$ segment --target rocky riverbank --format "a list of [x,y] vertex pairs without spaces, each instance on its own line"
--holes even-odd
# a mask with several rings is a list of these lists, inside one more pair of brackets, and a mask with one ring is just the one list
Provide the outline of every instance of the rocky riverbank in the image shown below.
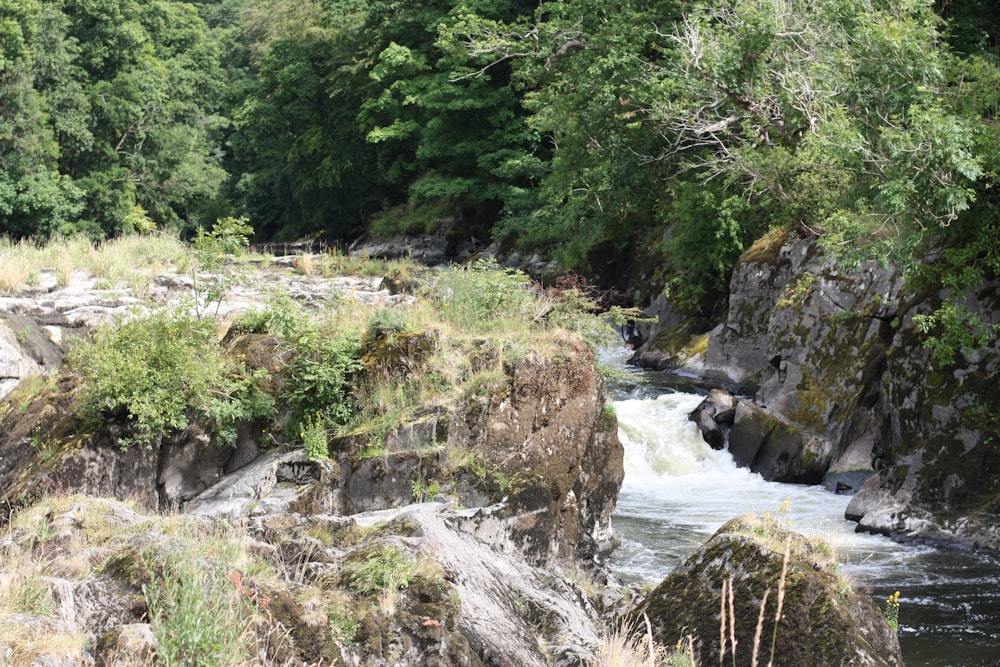
[[[187,423],[136,443],[132,421],[118,409],[101,413],[99,423],[80,417],[81,376],[62,362],[68,341],[103,323],[136,316],[136,310],[189,298],[192,286],[185,275],[167,274],[154,278],[143,301],[123,291],[98,289],[86,275],[61,286],[44,274],[36,287],[4,298],[5,374],[16,387],[0,404],[0,472],[6,525],[0,538],[0,656],[13,664],[80,665],[138,665],[195,658],[199,664],[331,665],[598,665],[627,605],[617,586],[609,585],[601,556],[615,545],[610,520],[624,472],[616,422],[590,347],[569,334],[534,336],[531,350],[477,336],[459,345],[440,331],[402,327],[388,311],[413,307],[418,298],[375,278],[337,278],[303,274],[300,260],[278,260],[217,303],[222,353],[276,395],[296,380],[295,351],[280,335],[252,330],[239,318],[277,288],[291,301],[314,309],[366,300],[380,323],[370,327],[352,382],[369,388],[381,378],[404,385],[435,362],[440,375],[457,368],[463,389],[427,403],[387,427],[370,426],[327,437],[320,452],[307,434],[281,430],[280,415],[238,423],[233,446],[220,446],[218,423],[193,410]],[[663,626],[657,632],[671,645],[685,630]],[[453,286],[443,307],[454,308],[458,295]]]
[[[847,273],[820,250],[815,241],[777,232],[760,240],[740,258],[731,281],[728,316],[709,332],[693,336],[681,325],[654,329],[634,360],[650,368],[679,368],[713,381],[745,398],[729,425],[729,447],[742,462],[773,480],[827,484],[858,492],[847,513],[863,529],[911,539],[929,539],[1000,550],[1000,496],[995,483],[1000,464],[1000,423],[995,419],[1000,403],[994,379],[1000,366],[1000,343],[994,338],[982,349],[957,354],[952,364],[935,362],[918,333],[915,316],[928,313],[944,299],[944,287],[915,295],[907,292],[897,272],[870,262]],[[965,295],[967,309],[992,323],[1000,312],[1000,284],[991,283]],[[677,317],[660,317],[663,322],[676,321]]]

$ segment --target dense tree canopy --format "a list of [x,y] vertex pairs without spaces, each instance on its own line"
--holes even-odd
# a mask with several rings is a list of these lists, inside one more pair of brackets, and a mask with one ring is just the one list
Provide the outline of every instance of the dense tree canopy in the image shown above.
[[383,0],[0,0],[0,232],[19,238],[84,233],[97,238],[155,225],[188,233],[223,216],[247,216],[261,238],[320,235],[336,242],[428,206],[510,246],[549,253],[565,267],[597,273],[608,258],[657,255],[662,279],[678,304],[705,311],[724,290],[733,263],[745,246],[770,228],[783,227],[818,236],[847,260],[871,256],[915,265],[932,248],[959,279],[951,287],[972,284],[1000,268],[996,183],[1000,148],[996,119],[1000,86],[996,57],[1000,12],[987,0],[611,0],[435,0],[419,3]]

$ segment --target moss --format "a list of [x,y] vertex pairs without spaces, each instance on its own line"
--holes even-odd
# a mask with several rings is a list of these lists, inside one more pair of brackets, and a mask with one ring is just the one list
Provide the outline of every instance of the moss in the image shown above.
[[683,354],[689,358],[707,353],[710,337],[708,333],[692,336],[687,345],[684,347]]
[[367,348],[361,357],[364,366],[363,375],[371,381],[379,379],[390,379],[401,380],[414,374],[420,370],[439,345],[440,339],[438,332],[431,330],[416,332],[390,332],[378,331],[363,341]]
[[741,255],[738,262],[745,263],[753,262],[771,264],[780,264],[780,251],[788,238],[788,231],[782,227],[771,231],[754,242],[752,246]]
[[806,272],[797,276],[782,292],[776,304],[775,308],[787,308],[802,303],[807,295],[813,288],[816,282],[816,275]]

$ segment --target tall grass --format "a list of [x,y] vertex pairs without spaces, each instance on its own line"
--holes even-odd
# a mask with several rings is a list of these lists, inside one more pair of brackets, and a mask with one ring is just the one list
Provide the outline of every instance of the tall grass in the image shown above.
[[12,243],[8,240],[0,238],[0,293],[10,294],[15,292],[27,283],[32,267],[32,249],[29,243],[23,241],[16,243]]
[[604,635],[597,648],[595,667],[697,667],[692,637],[684,637],[673,647],[667,647],[654,641],[647,618],[645,632],[634,632],[626,627],[620,627]]
[[104,279],[111,285],[125,287],[137,275],[154,277],[170,268],[180,272],[187,271],[192,260],[190,250],[175,237],[161,233],[148,235],[135,235],[113,239],[95,244],[84,237],[56,238],[39,245],[29,240],[11,241],[0,237],[0,293],[13,293],[37,281],[43,271],[54,273],[56,286],[62,287],[70,284],[76,272],[81,271],[91,276]]
[[224,667],[254,664],[256,640],[253,623],[256,611],[242,588],[242,576],[236,568],[226,572],[227,562],[215,567],[199,560],[200,553],[171,554],[170,560],[150,559],[143,564],[153,574],[152,582],[143,586],[143,595],[149,611],[149,619],[152,631],[157,640],[157,654],[163,664],[190,667]]
[[[49,577],[83,579],[99,571],[118,554],[128,554],[135,580],[145,582],[142,589],[151,628],[157,640],[157,664],[188,667],[222,667],[246,665],[276,664],[261,657],[277,638],[257,636],[268,601],[259,591],[258,585],[276,582],[282,575],[250,552],[245,525],[210,524],[182,515],[148,518],[134,514],[127,503],[75,496],[44,498],[30,508],[16,512],[0,536],[8,546],[0,550],[0,666],[36,664],[35,658],[67,656],[67,665],[88,641],[82,633],[59,631],[57,608]],[[85,555],[92,546],[100,546],[101,557],[90,562]],[[37,557],[38,545],[51,542],[46,559]],[[54,619],[25,622],[18,614]],[[70,513],[74,522],[53,523]],[[83,561],[70,567],[70,561]]]

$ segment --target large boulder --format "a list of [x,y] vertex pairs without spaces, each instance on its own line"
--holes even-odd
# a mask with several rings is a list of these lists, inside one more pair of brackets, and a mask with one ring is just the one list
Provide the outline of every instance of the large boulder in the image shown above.
[[[882,394],[882,378],[893,333],[892,322],[898,313],[902,283],[894,271],[869,262],[855,271],[846,272],[819,249],[814,239],[803,238],[777,231],[757,241],[737,262],[730,285],[729,306],[724,322],[707,334],[707,345],[692,337],[690,345],[706,346],[693,365],[678,357],[676,365],[752,397],[754,403],[782,422],[782,429],[800,433],[793,436],[823,454],[818,461],[810,453],[809,473],[796,481],[814,481],[828,471],[839,474],[860,471],[872,472],[872,460],[879,438],[879,415],[876,407]],[[677,326],[654,337],[646,346],[665,347],[659,338],[676,334]],[[760,471],[772,477],[775,466],[766,458]]]
[[828,440],[804,431],[789,423],[778,415],[747,401],[741,401],[737,405],[729,438],[729,450],[737,464],[754,470],[770,481],[816,484],[821,482],[830,465],[833,452]]
[[[772,664],[778,667],[830,667],[902,665],[898,639],[871,598],[854,590],[848,580],[841,574],[828,546],[783,529],[775,518],[745,517],[725,523],[706,544],[690,555],[640,603],[628,617],[631,626],[643,630],[647,618],[655,640],[671,646],[681,637],[692,636],[700,664]],[[727,591],[725,598],[725,622],[722,610],[724,585]],[[731,637],[735,637],[735,663],[731,663],[733,652]],[[725,649],[724,659],[720,659],[720,645]]]
[[504,363],[506,385],[486,396],[471,399],[453,416],[448,429],[449,444],[471,452],[510,479],[520,475],[522,493],[534,487],[540,500],[547,501],[518,527],[524,543],[534,545],[534,563],[556,560],[589,562],[615,545],[610,522],[624,475],[623,448],[617,436],[617,420],[605,410],[606,390],[597,370],[593,352],[578,343],[566,341],[545,355],[529,354],[521,361]]

